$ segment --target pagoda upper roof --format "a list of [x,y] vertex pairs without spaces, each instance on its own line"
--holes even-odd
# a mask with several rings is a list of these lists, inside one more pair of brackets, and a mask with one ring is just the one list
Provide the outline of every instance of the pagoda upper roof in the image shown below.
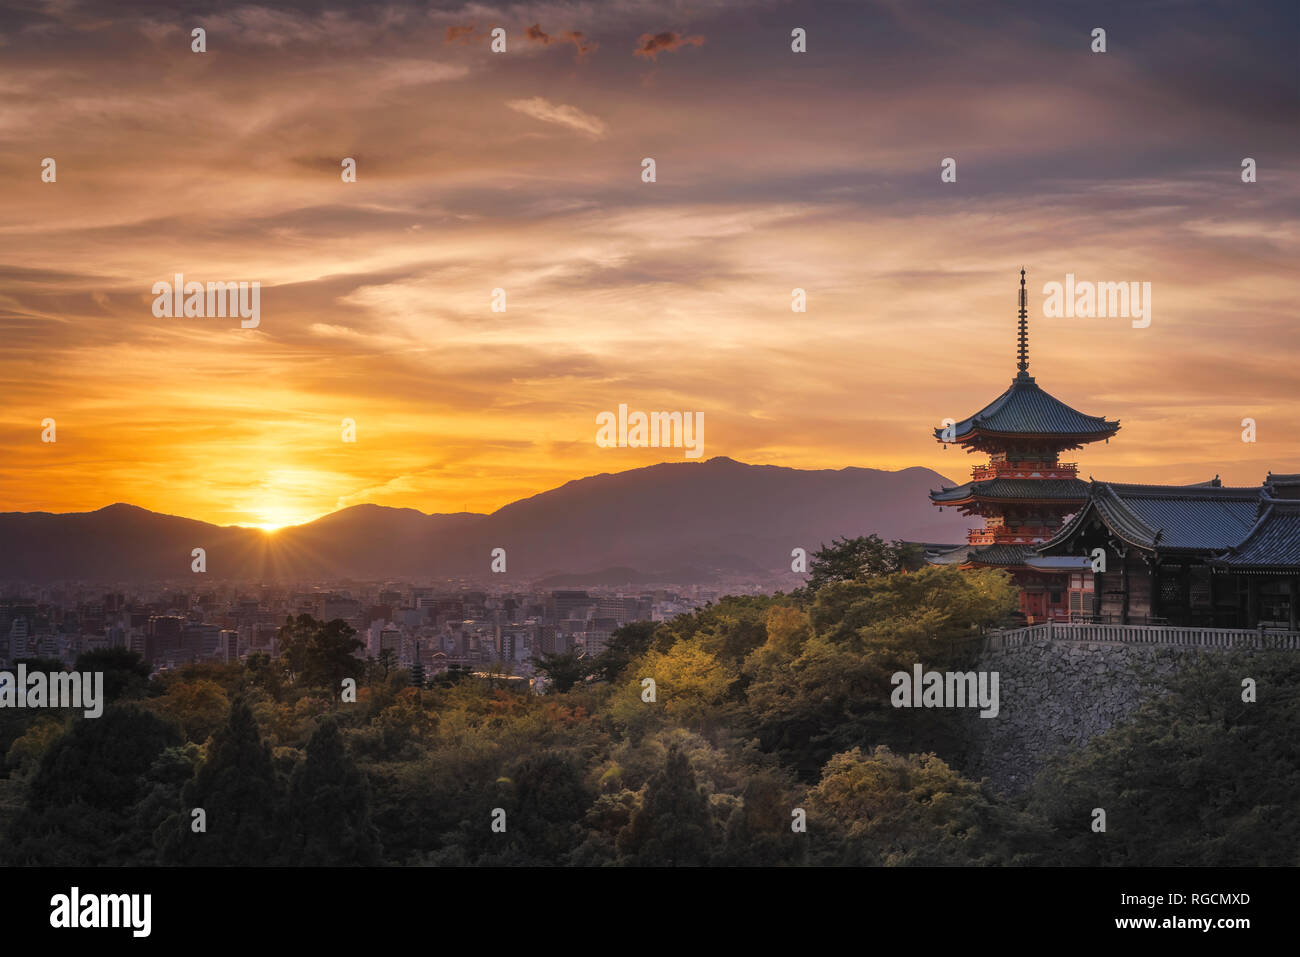
[[938,504],[953,504],[975,500],[994,501],[1039,501],[1082,502],[1088,499],[1088,483],[1078,479],[1019,479],[998,477],[990,479],[968,482],[962,485],[930,492],[931,501]]
[[[1086,441],[1094,441],[1109,437],[1119,430],[1119,422],[1079,412],[1042,389],[1023,369],[1013,380],[1009,388],[985,408],[954,425],[952,443],[963,444],[977,436],[1056,436]],[[935,428],[935,438],[943,442],[943,428]]]

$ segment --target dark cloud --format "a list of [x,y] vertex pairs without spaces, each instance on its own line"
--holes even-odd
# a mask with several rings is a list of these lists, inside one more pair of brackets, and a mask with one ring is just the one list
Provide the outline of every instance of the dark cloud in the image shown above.
[[579,58],[583,57],[590,52],[598,48],[598,44],[588,39],[582,31],[567,31],[563,34],[562,38],[574,44]]
[[655,34],[642,34],[637,41],[637,47],[634,51],[634,55],[655,60],[660,52],[671,52],[686,46],[702,46],[706,39],[701,35],[692,35],[686,36],[673,31],[668,31]]
[[526,35],[530,41],[548,45],[554,42],[568,42],[574,45],[579,60],[598,48],[598,44],[588,38],[583,31],[566,30],[557,37],[547,33],[541,28],[539,24],[535,23],[527,29]]

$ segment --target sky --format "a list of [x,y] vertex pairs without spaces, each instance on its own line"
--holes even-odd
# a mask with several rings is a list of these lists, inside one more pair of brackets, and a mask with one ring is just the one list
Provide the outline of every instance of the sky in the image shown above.
[[[1298,17],[1295,3],[780,2],[326,3],[48,2],[7,3],[0,29],[0,511],[90,511],[118,501],[221,524],[285,526],[365,502],[437,512],[487,511],[587,475],[687,459],[682,448],[602,448],[595,440],[599,413],[628,409],[704,413],[704,456],[809,469],[928,467],[961,482],[976,458],[934,442],[933,427],[972,414],[1003,391],[1014,375],[1018,270],[1028,270],[1031,372],[1043,387],[1079,410],[1122,422],[1114,440],[1070,454],[1083,475],[1118,481],[1259,483],[1267,472],[1300,472]],[[1070,275],[1093,282],[1151,282],[1151,320],[1044,316],[1044,284]],[[181,272],[187,281],[260,283],[258,327],[223,317],[155,317],[153,285]],[[792,312],[792,289],[806,290],[807,312]],[[505,29],[506,52],[490,50],[493,28]],[[806,53],[791,51],[793,29],[806,30]],[[206,30],[206,53],[192,52],[194,27]],[[1256,183],[1241,182],[1245,157],[1256,161]],[[1255,442],[1242,442],[1243,418],[1256,420]],[[1096,27],[1106,30],[1106,53],[1092,52]],[[956,182],[940,180],[946,158],[956,160]],[[643,158],[655,159],[655,182],[643,182]],[[344,183],[340,164],[351,157],[357,181]],[[44,158],[55,159],[55,182],[42,181]],[[55,442],[42,441],[44,419],[55,420]]]

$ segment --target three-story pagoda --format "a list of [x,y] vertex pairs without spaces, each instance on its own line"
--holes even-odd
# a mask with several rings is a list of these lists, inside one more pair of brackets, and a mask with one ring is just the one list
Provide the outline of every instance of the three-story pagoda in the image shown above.
[[931,564],[1002,568],[1010,572],[1021,589],[1021,610],[1034,620],[1068,617],[1071,585],[1082,587],[1089,562],[1076,556],[1043,556],[1033,547],[1050,539],[1088,499],[1088,484],[1078,478],[1076,463],[1059,461],[1062,453],[1112,436],[1119,430],[1119,422],[1079,412],[1043,390],[1029,374],[1027,306],[1024,269],[1020,270],[1018,374],[1004,393],[974,415],[934,431],[936,439],[988,457],[987,463],[975,466],[967,484],[930,492],[932,503],[982,517],[983,527],[970,530],[967,544],[928,552],[926,558]]

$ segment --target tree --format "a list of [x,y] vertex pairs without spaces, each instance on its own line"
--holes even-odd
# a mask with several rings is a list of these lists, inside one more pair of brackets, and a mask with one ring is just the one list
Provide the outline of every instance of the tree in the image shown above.
[[146,695],[151,669],[140,654],[122,647],[83,651],[75,661],[74,670],[80,672],[104,672],[104,697],[110,702],[125,698],[137,698]]
[[[276,863],[280,846],[281,789],[275,774],[270,748],[262,739],[252,711],[241,695],[233,702],[227,724],[215,733],[206,759],[183,791],[183,811],[162,844],[163,862],[205,865],[248,865]],[[194,832],[192,810],[203,809],[207,832]]]
[[640,866],[696,866],[708,863],[711,846],[712,817],[706,796],[698,785],[686,754],[673,744],[668,751],[664,767],[648,781],[641,807],[634,814],[629,824],[619,833],[618,848],[624,862]]
[[281,700],[289,677],[281,659],[272,659],[267,652],[253,652],[245,658],[244,666],[253,686],[262,689],[277,703]]
[[[1054,857],[1069,866],[1279,867],[1300,865],[1300,818],[1294,812],[1300,786],[1300,754],[1294,739],[1300,720],[1300,662],[1293,653],[1235,653],[1211,651],[1187,662],[1166,682],[1165,693],[1147,699],[1129,719],[1047,766],[1035,781],[1029,807],[1046,819],[1053,831]],[[1106,810],[1106,832],[1091,831],[1093,808]],[[1243,701],[1243,679],[1248,676],[1256,683],[1257,701]]]
[[355,638],[356,631],[339,618],[326,623],[302,613],[297,619],[288,618],[278,632],[282,658],[296,681],[308,687],[329,689],[335,696],[344,678],[356,677],[362,665],[354,653],[364,647],[364,643]]
[[1036,863],[1035,854],[1045,831],[1026,815],[1000,805],[977,783],[964,778],[934,754],[900,756],[881,745],[868,753],[859,748],[833,756],[824,769],[822,779],[806,798],[812,828],[838,835],[841,839],[826,863],[878,866],[1010,865]]
[[[583,781],[581,767],[565,754],[556,750],[547,750],[516,760],[508,765],[476,816],[472,833],[461,833],[459,839],[466,852],[479,864],[498,866],[562,865],[568,863],[568,856],[586,837],[581,823],[592,802],[592,796]],[[506,832],[496,834],[477,824],[488,819],[492,807],[499,807],[506,811]]]
[[145,775],[162,749],[181,743],[177,730],[150,712],[134,705],[113,705],[97,719],[77,719],[70,730],[46,749],[28,790],[26,804],[9,830],[3,856],[7,863],[20,865],[97,866],[119,864],[138,850],[131,825],[133,811],[145,792]]
[[543,653],[540,658],[534,658],[534,668],[547,678],[551,686],[550,691],[556,693],[566,693],[577,683],[584,680],[593,673],[595,658],[581,657],[575,652],[564,653]]
[[379,863],[380,851],[375,830],[371,824],[369,787],[365,776],[347,756],[336,720],[325,716],[307,744],[305,760],[295,768],[290,781],[288,811],[291,823],[287,856],[290,863],[313,866],[372,865]]
[[615,681],[626,666],[646,652],[653,643],[658,623],[645,621],[628,623],[614,631],[601,654],[595,659],[595,674],[607,681]]
[[858,581],[906,570],[915,563],[915,548],[900,540],[886,543],[876,533],[851,539],[843,538],[835,539],[830,546],[823,545],[812,557],[806,591],[813,595],[826,584],[841,581]]
[[132,850],[131,856],[124,862],[146,866],[158,863],[160,849],[180,823],[183,791],[202,759],[202,750],[197,744],[187,743],[181,746],[165,748],[156,758],[142,779],[143,789],[141,798],[132,810],[131,825],[134,835],[128,845]]
[[727,665],[692,641],[680,641],[664,654],[653,650],[638,662],[638,669],[620,702],[623,706],[614,710],[622,717],[628,717],[627,706],[631,706],[633,713],[649,714],[653,713],[642,699],[642,678],[652,677],[656,684],[656,710],[660,709],[684,727],[702,728],[725,713],[729,693],[737,676]]
[[170,683],[165,694],[150,700],[147,705],[179,726],[186,739],[201,744],[224,723],[229,713],[230,702],[222,688],[213,681],[198,679],[189,680],[184,678]]
[[776,753],[810,781],[832,754],[863,744],[886,744],[900,752],[936,751],[959,761],[965,748],[964,719],[955,709],[898,709],[891,707],[892,675],[921,663],[928,670],[964,670],[970,666],[980,626],[998,619],[1016,600],[1016,591],[1005,572],[931,568],[862,581],[830,583],[819,590],[807,614],[807,624],[796,616],[780,615],[769,621],[770,639],[746,660],[748,718],[762,748]]

